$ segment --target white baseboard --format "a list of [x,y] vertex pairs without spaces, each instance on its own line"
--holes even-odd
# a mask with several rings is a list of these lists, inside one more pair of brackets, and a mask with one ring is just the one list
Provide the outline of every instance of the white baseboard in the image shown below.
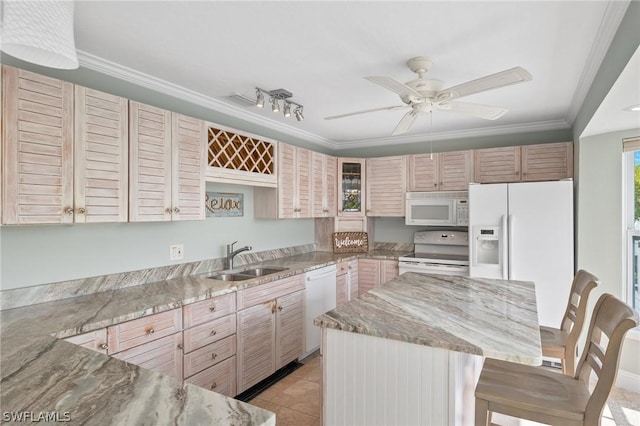
[[623,370],[619,370],[617,376],[615,385],[620,388],[630,391],[640,393],[640,375],[636,374]]

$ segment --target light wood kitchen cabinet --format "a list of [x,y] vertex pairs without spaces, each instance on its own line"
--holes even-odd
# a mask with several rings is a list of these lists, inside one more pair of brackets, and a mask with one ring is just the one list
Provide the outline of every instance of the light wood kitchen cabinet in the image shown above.
[[108,352],[111,354],[123,351],[169,335],[182,331],[182,310],[179,308],[155,314],[107,327],[108,339]]
[[373,288],[378,287],[391,280],[399,275],[397,260],[388,260],[368,259],[359,259],[358,266],[358,293],[360,296]]
[[571,142],[562,143],[543,144],[482,149],[475,150],[475,181],[479,183],[504,183],[526,181],[543,181],[564,179],[573,177],[573,146]]
[[187,329],[202,323],[208,323],[212,321],[236,312],[236,293],[230,293],[189,304],[183,306],[183,318],[184,328]]
[[256,384],[302,354],[304,349],[304,284],[303,275],[297,275],[266,284],[242,290],[237,293],[237,305],[239,310],[237,314],[237,384],[239,393]]
[[5,223],[46,223],[127,222],[128,200],[128,108],[126,99],[10,67],[4,67],[5,83],[10,87],[5,87],[5,123],[6,175],[2,178],[6,186],[13,187],[4,192],[13,199],[4,201],[11,207],[5,211]]
[[205,133],[203,121],[129,100],[130,124],[130,168],[129,221],[150,221],[195,220],[204,218],[204,207]]
[[142,344],[114,354],[113,357],[127,362],[132,364],[171,376],[179,380],[183,380],[183,361],[182,338],[182,333],[180,332]]
[[108,345],[107,342],[107,328],[103,328],[93,331],[89,332],[66,338],[64,340],[70,343],[78,345],[83,347],[89,349],[105,354],[107,354]]
[[408,191],[448,191],[467,190],[468,184],[472,181],[473,173],[473,152],[470,150],[466,151],[459,151],[430,154],[415,154],[409,156],[408,177]]
[[337,201],[336,197],[337,181],[337,161],[335,157],[316,152],[311,152],[312,166],[311,186],[312,200],[312,217],[335,217],[337,213]]
[[226,359],[236,354],[236,335],[234,334],[225,338],[219,339],[214,342],[184,354],[184,377],[189,377]]
[[344,217],[356,217],[365,216],[364,207],[366,204],[365,188],[366,179],[365,168],[366,170],[365,159],[353,158],[338,158],[337,161],[338,208],[337,215]]
[[358,296],[358,259],[339,263],[336,270],[336,306],[338,307],[350,301]]
[[184,333],[184,348],[186,354],[197,349],[213,343],[219,340],[235,334],[236,332],[236,320],[235,313],[211,321],[200,324],[191,328],[185,328]]
[[185,383],[190,383],[203,388],[208,389],[227,396],[233,397],[238,394],[236,386],[236,356],[234,355],[188,378],[185,378]]
[[374,216],[404,217],[407,168],[408,156],[391,156],[387,157],[370,158],[366,159],[366,216]]
[[306,149],[279,142],[277,159],[278,169],[278,188],[254,188],[254,218],[311,218],[311,151]]
[[475,150],[475,181],[479,183],[498,183],[519,182],[521,177],[520,160],[520,146],[510,146],[512,147],[491,148]]
[[522,175],[522,181],[544,181],[565,179],[573,177],[573,143],[570,142],[558,143],[531,145],[521,146]]

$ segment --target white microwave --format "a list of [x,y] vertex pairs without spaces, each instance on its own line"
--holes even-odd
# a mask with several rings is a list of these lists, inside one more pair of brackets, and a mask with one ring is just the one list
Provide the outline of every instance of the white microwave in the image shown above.
[[406,192],[405,224],[409,225],[430,226],[468,226],[469,212],[468,191],[456,191],[454,192]]

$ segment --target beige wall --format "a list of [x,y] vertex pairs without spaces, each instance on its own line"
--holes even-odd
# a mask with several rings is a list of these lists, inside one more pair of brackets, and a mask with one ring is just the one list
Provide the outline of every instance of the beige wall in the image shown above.
[[[590,312],[600,294],[610,293],[624,300],[626,296],[625,289],[626,276],[625,269],[625,246],[626,236],[623,209],[623,156],[621,148],[622,139],[640,134],[640,129],[635,129],[582,138],[579,142],[578,173],[576,182],[577,194],[577,230],[576,234],[577,260],[577,268],[587,269],[600,278],[601,284],[590,299]],[[640,340],[627,337],[624,345],[620,369],[635,374],[640,374]]]

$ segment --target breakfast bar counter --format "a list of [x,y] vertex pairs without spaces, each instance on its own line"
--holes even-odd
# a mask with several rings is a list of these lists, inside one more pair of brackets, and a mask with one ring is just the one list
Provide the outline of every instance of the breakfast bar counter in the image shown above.
[[314,323],[323,329],[323,411],[325,424],[473,424],[473,392],[483,357],[488,357],[537,366],[542,360],[534,283],[529,282],[406,273],[352,301],[315,319]]

